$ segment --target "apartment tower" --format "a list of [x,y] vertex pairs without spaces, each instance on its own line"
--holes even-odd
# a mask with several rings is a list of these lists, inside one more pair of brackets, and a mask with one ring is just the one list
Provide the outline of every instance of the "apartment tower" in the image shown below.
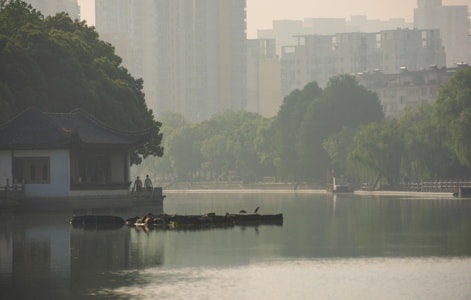
[[468,6],[442,6],[442,0],[417,0],[417,8],[414,9],[414,27],[420,29],[439,29],[441,38],[446,52],[446,65],[453,68],[458,63],[469,62],[470,56],[470,39]]
[[101,37],[115,46],[117,54],[123,58],[123,64],[135,78],[143,78],[147,104],[157,116],[169,111],[180,113],[188,120],[194,122],[205,120],[215,114],[230,110],[239,110],[245,108],[246,98],[245,42],[246,38],[246,0],[230,0],[226,1],[210,0],[95,0],[96,27]]
[[54,15],[60,12],[64,12],[68,13],[70,17],[74,20],[76,19],[80,19],[80,8],[78,4],[77,0],[26,0],[24,1],[32,5],[35,9],[40,11],[44,16]]

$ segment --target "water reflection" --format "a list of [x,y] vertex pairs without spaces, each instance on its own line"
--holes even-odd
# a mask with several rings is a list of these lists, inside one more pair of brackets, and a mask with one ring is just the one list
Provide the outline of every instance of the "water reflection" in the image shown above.
[[450,260],[444,259],[414,258],[376,258],[366,257],[357,259],[345,258],[340,259],[290,260],[278,260],[260,263],[255,263],[243,268],[232,267],[226,268],[182,268],[174,269],[150,268],[140,272],[141,283],[131,286],[125,286],[112,290],[102,291],[110,296],[131,299],[293,299],[383,299],[387,300],[406,299],[424,300],[437,299],[468,299],[471,292],[469,284],[471,280],[471,258],[462,258]]
[[70,237],[68,228],[63,225],[65,220],[54,216],[30,214],[26,215],[2,215],[0,223],[0,288],[2,295],[13,295],[18,298],[26,298],[31,297],[36,298],[40,295],[45,298],[55,296],[64,298],[70,296],[70,258],[69,247]]
[[[185,195],[174,194],[170,196],[165,208],[166,213],[195,214],[210,212],[221,214],[259,207],[261,214],[284,213],[284,226],[236,227],[194,231],[174,231],[156,230],[148,232],[126,227],[115,230],[92,230],[74,229],[69,224],[70,214],[2,214],[0,220],[0,288],[3,297],[44,299],[59,298],[82,298],[86,296],[116,297],[116,291],[133,287],[154,286],[192,285],[194,278],[210,277],[219,272],[214,270],[235,270],[235,277],[261,264],[284,261],[283,266],[275,263],[274,269],[296,269],[299,262],[312,261],[328,262],[334,259],[368,259],[385,258],[450,258],[471,256],[471,201],[452,199],[412,199],[392,197],[377,198],[348,195],[276,194],[219,194]],[[178,270],[188,270],[182,275]],[[270,272],[262,268],[260,272]],[[126,218],[132,215],[120,215]]]
[[[334,199],[326,196],[321,200],[308,204],[309,199],[301,199],[296,202],[303,201],[301,205],[292,207],[293,211],[285,219],[291,219],[293,223],[285,222],[285,229],[290,232],[297,232],[306,237],[308,241],[299,239],[293,236],[289,237],[288,244],[297,246],[288,248],[286,254],[290,256],[321,257],[389,256],[469,255],[471,247],[471,221],[468,216],[471,208],[470,201],[443,199],[413,199],[389,197],[376,198],[372,197],[360,197],[352,195],[337,195]],[[311,206],[311,217],[303,217],[304,211],[298,208]]]

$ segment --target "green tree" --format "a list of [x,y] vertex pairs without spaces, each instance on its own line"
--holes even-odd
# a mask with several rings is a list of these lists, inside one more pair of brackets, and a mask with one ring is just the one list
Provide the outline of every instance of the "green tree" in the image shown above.
[[374,187],[381,178],[385,178],[387,183],[391,185],[397,184],[400,180],[400,172],[404,149],[402,137],[402,132],[396,120],[392,119],[387,119],[382,122],[370,123],[362,127],[354,137],[354,148],[350,153],[348,159],[351,170],[356,170],[359,180],[372,180],[373,176],[376,178]]
[[275,119],[274,117],[267,119],[261,119],[259,124],[257,127],[256,137],[254,142],[256,151],[260,161],[261,167],[261,172],[262,176],[275,176],[276,174],[275,163],[276,159],[275,134],[275,126],[274,128]]
[[201,151],[203,156],[205,160],[202,166],[203,170],[210,172],[210,178],[213,179],[214,175],[217,175],[217,179],[222,179],[227,180],[228,176],[233,160],[228,151],[228,137],[221,133],[215,133],[205,138],[202,143]]
[[192,180],[201,169],[201,165],[203,162],[203,157],[201,153],[202,134],[200,128],[195,125],[188,125],[179,128],[168,138],[168,152],[172,153],[170,160],[174,171],[179,179]]
[[383,116],[382,108],[377,95],[359,84],[353,76],[347,75],[342,75],[331,78],[319,98],[315,101],[311,102],[304,115],[297,138],[296,149],[298,160],[298,171],[305,179],[309,180],[322,181],[331,179],[325,177],[330,171],[332,167],[329,158],[328,154],[323,147],[323,142],[332,135],[337,133],[345,127],[355,129],[365,124],[382,120]]
[[[140,165],[133,167],[133,175],[146,174],[151,174],[156,179],[160,181],[166,181],[164,182],[172,181],[176,173],[175,174],[171,161],[175,158],[172,158],[172,153],[167,151],[166,154],[161,157],[147,157]],[[169,142],[173,134],[177,133],[178,129],[187,126],[188,124],[183,115],[173,112],[166,112],[161,116],[160,120],[162,124],[161,130],[162,136],[163,134],[162,144],[165,149],[168,149]]]
[[403,140],[405,149],[403,165],[403,174],[408,178],[416,181],[427,180],[437,180],[449,177],[455,168],[456,162],[456,158],[446,145],[446,132],[433,120],[432,113],[433,107],[427,103],[416,108],[408,107],[401,114],[398,120],[403,132]]
[[116,55],[112,46],[100,40],[94,28],[88,26],[83,22],[71,20],[69,16],[63,13],[45,18],[28,4],[19,0],[3,1],[0,10],[0,109],[0,122],[4,122],[28,107],[35,106],[44,111],[61,112],[68,112],[76,108],[84,109],[111,126],[128,131],[152,129],[152,136],[149,142],[133,152],[132,162],[140,162],[139,155],[145,157],[149,155],[163,156],[163,150],[161,146],[162,136],[160,132],[161,123],[155,120],[152,111],[147,108],[142,90],[143,80],[133,78],[125,68],[121,66],[121,58]]
[[448,81],[441,87],[436,101],[434,105],[434,116],[436,121],[446,132],[450,149],[454,152],[461,163],[468,168],[471,168],[471,78],[471,67],[467,67],[460,70]]
[[354,137],[356,133],[356,130],[347,127],[343,127],[340,131],[330,136],[324,141],[322,145],[329,157],[331,165],[333,169],[334,175],[348,175],[347,160],[349,154],[353,149],[354,141]]
[[[174,134],[178,131],[178,129],[188,125],[188,124],[183,115],[177,113],[171,112],[167,112],[162,115],[161,120],[162,126],[161,130],[163,135],[162,145],[163,143],[164,148],[168,148],[168,144],[171,137]],[[165,156],[153,158],[155,162],[153,165],[155,170],[162,175],[164,180],[168,180],[168,176],[176,175],[172,167],[172,162],[171,164],[172,156],[171,152],[167,152]]]
[[244,120],[237,129],[233,131],[228,143],[228,149],[234,159],[234,169],[243,182],[250,182],[259,181],[263,175],[263,170],[260,159],[257,153],[255,143],[258,127],[261,123],[261,117],[258,115],[250,113],[244,113]]
[[262,117],[258,114],[241,111],[238,112],[228,111],[227,112],[214,116],[209,120],[201,124],[201,131],[205,137],[203,141],[201,150],[205,160],[202,167],[213,174],[219,172],[219,178],[226,179],[231,172],[244,181],[252,181],[261,177],[263,172],[262,168],[255,144],[258,128],[262,121]]
[[311,82],[305,86],[303,90],[295,90],[287,96],[282,104],[274,122],[276,155],[274,162],[277,172],[282,179],[287,180],[299,180],[299,166],[300,162],[295,149],[295,146],[298,140],[298,136],[302,121],[310,104],[314,102],[321,94],[322,90],[316,82]]

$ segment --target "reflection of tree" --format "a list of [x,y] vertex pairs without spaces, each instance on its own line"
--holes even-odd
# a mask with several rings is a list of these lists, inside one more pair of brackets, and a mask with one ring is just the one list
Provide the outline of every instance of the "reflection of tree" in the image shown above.
[[106,289],[111,289],[129,285],[130,283],[138,281],[137,273],[128,271],[141,268],[162,265],[163,261],[163,241],[159,239],[158,232],[148,234],[124,227],[119,230],[88,231],[84,230],[71,230],[71,281],[72,291],[74,295],[99,291]]
[[121,65],[122,59],[116,55],[113,46],[101,40],[93,27],[89,27],[83,22],[72,20],[65,12],[46,18],[26,3],[21,1],[0,1],[0,123],[7,121],[28,107],[34,106],[44,111],[59,112],[68,112],[79,107],[87,111],[103,122],[115,128],[127,131],[137,131],[145,129],[152,129],[149,141],[132,151],[131,161],[138,163],[141,159],[136,155],[150,156],[163,156],[161,144],[160,123],[154,119],[153,113],[146,105],[142,79],[136,79]]
[[[172,201],[166,202],[166,213],[195,214],[213,211],[219,214],[244,209],[252,212],[258,205],[261,213],[268,214],[282,212],[284,216],[283,226],[261,226],[258,233],[250,228],[219,229],[199,231],[152,231],[148,233],[125,227],[118,230],[90,231],[71,229],[67,221],[70,215],[50,214],[26,214],[8,215],[0,217],[0,287],[2,299],[34,298],[61,299],[73,297],[79,299],[91,294],[103,295],[105,291],[115,291],[123,287],[136,286],[147,280],[155,282],[169,279],[155,278],[152,269],[165,265],[165,269],[197,266],[201,268],[243,266],[268,259],[336,258],[381,257],[387,256],[406,257],[469,256],[471,252],[471,201],[443,199],[416,199],[393,197],[368,197],[349,194],[338,194],[334,205],[332,195],[294,194],[202,194],[172,195]],[[11,265],[11,274],[5,273],[5,265]],[[12,247],[4,247],[3,241]]]
[[[39,215],[31,214],[12,215],[10,218],[9,214],[2,216],[0,223],[0,240],[2,244],[0,248],[0,287],[2,299],[39,299],[38,294],[45,299],[58,299],[68,297],[69,280],[68,273],[68,230],[63,227],[63,219],[55,215],[43,214]],[[61,285],[62,289],[54,288]]]
[[[471,220],[467,216],[471,208],[471,203],[437,199],[438,200],[421,200],[390,198],[378,198],[362,197],[351,195],[336,195],[335,207],[332,199],[327,196],[323,199],[304,203],[301,198],[297,204],[309,206],[311,217],[295,216],[285,213],[284,231],[296,232],[296,235],[285,237],[287,254],[291,256],[323,257],[396,256],[432,256],[469,255],[471,251]],[[306,208],[299,213],[305,214]],[[299,239],[300,235],[307,238]]]
[[130,259],[128,268],[137,268],[154,266],[158,266],[163,264],[164,260],[164,245],[163,234],[160,232],[152,232],[148,234],[144,232],[135,230],[131,230],[130,236],[131,238],[131,243],[129,249],[130,253],[129,254]]
[[[53,275],[51,271],[51,244],[49,240],[40,239],[38,240],[33,240],[19,239],[14,242],[13,251],[13,266],[12,270],[13,276],[13,285],[15,292],[21,295],[20,297],[34,297],[36,293],[53,296],[50,290]],[[30,285],[27,283],[33,283],[33,289],[25,289],[21,287]]]
[[471,82],[471,67],[462,68],[448,81],[442,86],[433,109],[435,120],[447,133],[446,134],[448,145],[462,165],[471,168],[471,141],[469,138],[471,134],[471,92],[470,88]]

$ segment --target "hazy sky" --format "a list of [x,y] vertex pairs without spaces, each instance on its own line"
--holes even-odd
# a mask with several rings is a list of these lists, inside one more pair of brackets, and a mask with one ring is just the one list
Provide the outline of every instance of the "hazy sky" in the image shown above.
[[[333,17],[349,19],[353,15],[365,15],[370,19],[377,19],[386,20],[399,17],[404,18],[409,22],[413,22],[413,10],[417,5],[417,0],[247,0],[247,30],[248,38],[256,38],[256,29],[264,29],[271,28],[272,20],[289,19],[294,19],[301,20],[305,18],[314,17],[324,18],[329,17]],[[90,24],[94,24],[94,0],[78,0],[81,10],[82,19],[86,19]],[[443,5],[467,5],[471,8],[471,0],[442,0]]]

